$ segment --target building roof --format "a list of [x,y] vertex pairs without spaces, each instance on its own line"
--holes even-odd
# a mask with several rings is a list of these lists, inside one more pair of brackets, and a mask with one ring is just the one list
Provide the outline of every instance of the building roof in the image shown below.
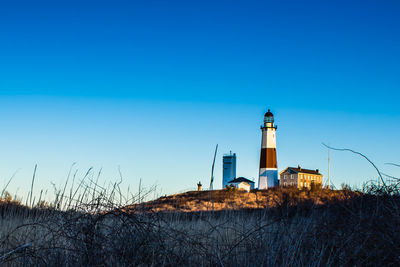
[[304,173],[317,175],[321,175],[323,174],[319,173],[319,170],[318,169],[314,170],[307,169],[301,168],[299,165],[296,169],[296,167],[289,167],[285,169],[282,173],[288,170],[295,171],[293,172],[300,173]]
[[264,116],[267,117],[273,117],[273,113],[269,110],[271,109],[268,109],[268,113],[267,111]]
[[243,177],[240,177],[236,178],[228,182],[229,183],[239,183],[241,182],[254,183],[254,182],[250,180]]

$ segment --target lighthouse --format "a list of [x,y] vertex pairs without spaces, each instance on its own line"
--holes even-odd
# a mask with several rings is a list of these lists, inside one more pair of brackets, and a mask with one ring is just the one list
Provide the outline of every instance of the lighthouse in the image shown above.
[[259,180],[258,185],[259,189],[265,189],[280,185],[278,183],[277,159],[276,154],[276,132],[277,126],[274,125],[274,117],[271,111],[268,108],[268,112],[264,116],[264,122],[262,126],[261,125],[262,135],[261,150],[260,159]]

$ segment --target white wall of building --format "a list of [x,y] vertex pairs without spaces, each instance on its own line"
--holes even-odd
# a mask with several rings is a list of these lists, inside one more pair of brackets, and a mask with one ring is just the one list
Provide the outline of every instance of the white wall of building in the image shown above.
[[250,184],[249,184],[245,182],[240,182],[238,183],[231,183],[231,185],[232,185],[236,188],[240,190],[244,190],[245,191],[250,192],[251,187]]

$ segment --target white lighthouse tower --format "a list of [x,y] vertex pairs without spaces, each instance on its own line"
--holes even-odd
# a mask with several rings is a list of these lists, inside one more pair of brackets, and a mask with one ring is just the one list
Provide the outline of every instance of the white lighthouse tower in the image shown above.
[[268,113],[265,113],[263,126],[261,126],[262,134],[261,152],[260,159],[259,180],[258,185],[259,189],[266,189],[271,187],[278,186],[278,173],[277,168],[276,145],[276,132],[277,126],[274,125],[274,117],[268,108]]

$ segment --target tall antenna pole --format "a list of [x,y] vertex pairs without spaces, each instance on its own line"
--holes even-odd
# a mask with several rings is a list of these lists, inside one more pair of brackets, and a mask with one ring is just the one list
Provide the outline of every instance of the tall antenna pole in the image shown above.
[[328,189],[330,189],[330,144],[328,144]]
[[214,212],[214,205],[213,190],[213,186],[214,174],[213,176],[214,170],[215,162],[218,146],[218,145],[217,143],[215,150],[213,162],[212,167],[211,173],[210,190],[210,196],[212,200],[212,212]]
[[214,168],[216,156],[218,147],[218,145],[217,143],[215,150],[213,162],[212,167],[211,174],[210,189],[211,190],[213,190],[213,183],[214,177],[213,172],[214,174]]

